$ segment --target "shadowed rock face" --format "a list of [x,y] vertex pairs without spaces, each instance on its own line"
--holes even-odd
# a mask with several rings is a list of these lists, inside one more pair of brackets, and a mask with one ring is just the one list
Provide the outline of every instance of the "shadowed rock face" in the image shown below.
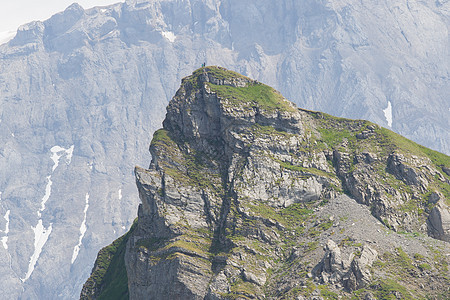
[[[27,24],[19,29],[15,38],[0,47],[0,151],[0,190],[2,194],[0,229],[6,232],[7,214],[10,210],[7,247],[0,247],[0,273],[4,279],[0,289],[10,298],[76,297],[98,249],[126,231],[134,218],[138,197],[129,166],[146,164],[150,157],[144,151],[154,130],[160,127],[166,105],[179,86],[179,81],[203,63],[222,65],[273,86],[301,107],[328,112],[340,116],[368,119],[385,126],[392,121],[392,129],[423,144],[448,153],[449,121],[447,99],[448,65],[441,63],[447,59],[447,3],[432,1],[411,4],[401,1],[385,3],[332,1],[323,4],[312,1],[205,1],[201,0],[189,1],[160,0],[156,1],[129,1],[108,7],[86,10],[75,4],[46,21]],[[71,163],[64,154],[53,175],[52,148],[56,145],[68,150],[74,145]],[[33,231],[42,219],[42,230],[52,228],[39,256],[34,243],[37,234]],[[40,218],[38,214],[51,175],[51,193]],[[81,235],[87,193],[89,197],[85,236]],[[31,270],[30,259],[37,257],[35,268],[25,283],[21,282]],[[82,242],[78,256],[72,264],[74,250],[81,236]],[[370,138],[370,130],[358,132],[360,139]],[[319,194],[317,189],[306,194],[313,199]]]
[[[450,180],[443,170],[448,162],[448,156],[422,147],[370,122],[337,118],[326,114],[298,109],[274,89],[236,73],[219,67],[205,67],[183,79],[181,86],[168,106],[163,128],[155,132],[150,148],[153,158],[148,169],[135,167],[136,181],[141,201],[136,228],[129,233],[124,260],[128,277],[129,299],[168,297],[172,299],[221,299],[243,296],[252,298],[308,296],[316,289],[315,293],[325,295],[328,290],[345,297],[366,288],[369,295],[380,295],[392,279],[407,269],[410,273],[403,278],[406,284],[412,280],[422,280],[418,273],[435,269],[433,287],[424,291],[430,296],[445,293],[445,275],[437,270],[448,261],[448,243],[424,236],[428,231],[432,237],[444,239],[429,228],[446,228],[436,210],[448,211],[448,205],[442,201],[430,206],[430,200],[443,195]],[[417,288],[405,293],[401,284],[392,288],[405,297],[415,297],[425,293]],[[81,297],[87,299],[102,295],[101,287],[93,294],[86,285]],[[110,289],[110,283],[97,280],[105,293]],[[390,229],[411,233],[406,244],[405,238]],[[424,249],[440,249],[439,259]],[[327,244],[323,252],[319,244]],[[344,191],[354,199],[343,196]],[[362,139],[363,132],[371,132]],[[399,258],[403,263],[392,263]],[[89,281],[95,280],[95,272]]]

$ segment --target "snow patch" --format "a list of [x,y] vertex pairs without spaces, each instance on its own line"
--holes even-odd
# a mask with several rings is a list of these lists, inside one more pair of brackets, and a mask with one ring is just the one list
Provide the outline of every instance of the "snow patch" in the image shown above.
[[74,146],[73,144],[70,148],[66,149],[62,147],[58,146],[55,146],[50,149],[50,150],[52,153],[51,159],[53,160],[54,164],[52,170],[52,172],[58,167],[60,158],[65,154],[66,154],[66,163],[69,164],[70,164],[73,154]]
[[4,236],[2,237],[1,241],[6,251],[8,249],[7,240],[8,242],[9,225],[10,219],[9,221],[10,211],[9,209],[4,216],[5,221],[6,219],[6,224],[4,232]]
[[168,40],[172,43],[175,41],[176,37],[174,33],[169,31],[163,31],[161,34]]
[[385,117],[388,123],[388,126],[391,127],[392,127],[392,106],[390,101],[388,101],[388,105],[386,109],[383,110]]
[[37,227],[31,227],[35,234],[34,243],[35,250],[33,254],[30,259],[27,273],[26,274],[25,278],[21,279],[23,283],[24,282],[29,279],[33,271],[41,252],[43,247],[47,241],[52,230],[52,223],[49,224],[51,225],[47,228],[46,229],[43,225],[42,219],[41,218],[36,226]]
[[37,214],[38,214],[39,217],[41,217],[41,213],[45,210],[45,205],[48,200],[49,200],[51,193],[51,185],[52,187],[51,175],[47,176],[47,184],[45,189],[45,193],[41,201],[41,207]]
[[87,215],[87,211],[89,207],[89,195],[90,194],[86,193],[84,213],[84,218],[80,227],[80,235],[78,244],[74,247],[71,263],[72,265],[76,259],[78,255],[82,244],[82,240],[87,230],[86,221]]
[[51,195],[51,191],[52,183],[51,177],[53,173],[58,166],[60,160],[63,155],[66,155],[66,163],[70,164],[72,158],[74,146],[73,144],[70,148],[66,149],[59,146],[55,146],[50,149],[50,151],[52,154],[50,157],[54,163],[52,169],[52,173],[46,177],[47,181],[47,184],[45,189],[45,193],[41,201],[41,206],[37,213],[39,219],[36,227],[31,227],[35,234],[34,245],[35,250],[29,261],[29,266],[25,278],[21,279],[23,283],[28,280],[34,270],[36,264],[41,252],[51,233],[52,229],[52,222],[47,229],[43,225],[42,216],[42,212],[46,209],[45,204],[49,199]]
[[[58,166],[59,164],[60,159],[65,153],[66,157],[66,164],[70,164],[73,154],[74,146],[73,144],[70,148],[66,149],[62,147],[58,146],[53,146],[50,150],[52,154],[50,158],[51,158],[54,164],[52,168],[52,174]],[[45,210],[45,203],[49,200],[51,193],[51,189],[52,183],[51,176],[53,175],[49,175],[48,177],[47,175],[47,184],[45,190],[45,194],[41,202],[41,207],[37,214],[40,218],[41,216],[41,212]]]

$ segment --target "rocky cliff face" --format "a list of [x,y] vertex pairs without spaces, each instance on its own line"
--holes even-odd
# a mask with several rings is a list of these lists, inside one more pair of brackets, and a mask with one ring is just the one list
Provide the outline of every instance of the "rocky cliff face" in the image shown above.
[[[126,231],[133,221],[138,198],[129,166],[146,164],[150,157],[143,151],[151,140],[152,132],[161,126],[166,105],[178,87],[181,79],[203,63],[222,65],[272,85],[301,107],[328,112],[339,116],[368,119],[442,152],[449,153],[448,67],[447,60],[449,2],[437,1],[410,2],[403,0],[386,2],[333,0],[325,3],[314,1],[247,1],[237,0],[207,1],[160,0],[156,1],[129,1],[111,6],[86,10],[75,4],[46,21],[27,24],[20,28],[13,40],[0,46],[0,189],[1,195],[0,218],[0,273],[2,280],[0,288],[8,298],[77,298],[82,282],[88,276],[96,251]],[[361,174],[346,175],[354,157],[338,150],[313,159],[315,164],[327,161],[332,154],[341,171],[335,180],[345,180],[348,189],[354,179],[362,184],[352,193],[360,193],[361,201],[376,202],[377,216],[384,218],[394,227],[402,217],[383,209],[383,205],[397,189],[384,192],[382,186],[372,187],[373,192],[387,193],[379,201],[367,190]],[[435,236],[444,236],[447,226],[440,221],[447,214],[437,205],[428,227]],[[325,180],[315,178],[310,184],[307,194],[312,198],[324,192],[313,186]],[[421,167],[413,162],[408,164],[421,179]],[[282,190],[261,196],[267,198],[291,191]],[[304,183],[294,182],[295,189],[302,190]],[[402,165],[402,159],[393,157],[392,162]],[[371,168],[371,164],[360,160],[359,165]],[[419,216],[413,216],[408,224],[413,225]],[[431,202],[443,197],[438,191]]]
[[[136,181],[142,203],[139,207],[137,224],[128,238],[124,260],[128,277],[128,291],[130,299],[220,299],[237,298],[261,299],[265,298],[314,299],[354,295],[383,299],[382,295],[393,294],[405,299],[448,295],[448,240],[449,176],[445,171],[449,164],[449,157],[418,145],[370,122],[341,119],[322,113],[298,109],[275,90],[256,81],[218,67],[205,67],[185,79],[169,105],[163,127],[154,134],[150,149],[152,160],[149,169],[136,168]],[[86,288],[81,298],[95,298],[102,292],[92,293]]]

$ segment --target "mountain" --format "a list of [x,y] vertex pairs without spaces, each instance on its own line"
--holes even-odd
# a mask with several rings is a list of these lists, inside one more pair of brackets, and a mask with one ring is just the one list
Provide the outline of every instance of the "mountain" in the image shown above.
[[349,2],[345,1],[252,1],[160,0],[156,1],[133,1],[85,10],[76,3],[44,22],[33,22],[20,27],[12,40],[0,46],[0,202],[0,271],[2,296],[13,299],[44,299],[77,298],[99,249],[127,232],[133,222],[139,200],[131,170],[135,164],[144,165],[151,159],[145,150],[163,120],[165,107],[179,86],[180,80],[204,63],[221,65],[273,86],[304,109],[318,110],[342,117],[362,118],[390,128],[420,143],[449,154],[448,66],[447,61],[448,45],[449,3],[442,1]]
[[81,299],[117,298],[144,299],[268,299],[321,299],[337,299],[341,296],[369,299],[416,299],[428,297],[449,297],[448,274],[450,231],[450,157],[421,146],[369,121],[344,119],[322,113],[299,109],[275,90],[259,82],[219,67],[206,67],[198,70],[183,80],[180,88],[168,106],[163,128],[155,132],[150,147],[152,159],[149,169],[135,167],[136,181],[141,201],[136,222],[127,234],[99,253],[92,275],[83,288]]

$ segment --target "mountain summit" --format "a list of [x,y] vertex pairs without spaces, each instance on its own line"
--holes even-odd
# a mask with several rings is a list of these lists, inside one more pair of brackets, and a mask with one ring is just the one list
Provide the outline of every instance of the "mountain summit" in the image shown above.
[[244,76],[219,67],[203,67],[184,79],[181,86],[168,106],[163,128],[155,132],[150,147],[152,160],[148,169],[135,167],[136,181],[141,201],[137,221],[128,234],[100,252],[91,277],[84,286],[81,299],[90,299],[111,295],[134,299],[284,299],[335,299],[339,296],[379,299],[391,294],[404,299],[448,296],[448,245],[450,241],[449,196],[450,169],[449,157],[421,146],[368,121],[336,118],[327,114],[299,109],[274,89]]

